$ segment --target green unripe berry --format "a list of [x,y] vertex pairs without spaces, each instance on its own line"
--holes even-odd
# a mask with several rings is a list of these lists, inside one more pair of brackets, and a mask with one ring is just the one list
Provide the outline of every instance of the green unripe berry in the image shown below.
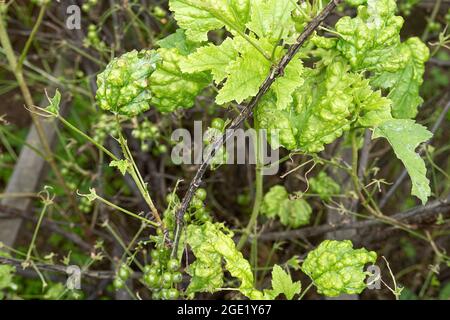
[[172,283],[172,274],[169,272],[164,272],[162,276],[163,285],[167,283],[171,285]]
[[152,271],[157,269],[155,269],[150,265],[145,265],[143,270],[144,274],[149,274],[154,272]]
[[118,275],[119,277],[124,280],[128,279],[131,274],[131,270],[128,266],[124,265],[123,265],[119,268]]
[[205,201],[205,200],[207,196],[207,192],[204,188],[200,188],[195,192],[195,196],[199,199],[203,201]]
[[191,202],[191,207],[196,208],[194,209],[199,209],[203,207],[203,201],[195,197],[194,197]]
[[172,274],[172,279],[173,283],[181,283],[182,279],[182,275],[181,272],[176,272]]
[[144,280],[146,284],[150,287],[159,287],[161,278],[158,275],[149,273],[144,276]]
[[167,269],[170,271],[177,271],[180,267],[180,265],[177,259],[170,259],[167,264]]
[[166,153],[167,151],[167,146],[162,144],[158,146],[158,150],[162,155],[162,153]]
[[166,12],[163,8],[159,6],[155,6],[153,11],[155,16],[158,18],[164,18],[166,16]]
[[162,294],[161,290],[154,290],[152,293],[152,299],[155,300],[161,300],[162,298]]
[[162,289],[161,292],[161,298],[164,300],[169,300],[169,289]]
[[151,256],[152,260],[158,260],[160,256],[159,257],[159,253],[158,250],[152,250],[151,252]]
[[119,277],[116,277],[113,282],[113,285],[115,289],[120,289],[124,287],[125,283],[125,281]]
[[217,129],[221,131],[224,129],[225,123],[223,119],[219,118],[214,118],[211,123],[211,127]]
[[171,289],[169,289],[167,295],[167,299],[170,300],[174,300],[178,298],[179,296],[179,291],[177,289],[173,288]]

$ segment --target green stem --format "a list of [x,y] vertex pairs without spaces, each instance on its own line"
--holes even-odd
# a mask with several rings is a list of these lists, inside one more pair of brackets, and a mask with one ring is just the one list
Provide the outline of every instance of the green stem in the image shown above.
[[[429,23],[431,23],[435,21],[441,5],[442,1],[443,0],[437,0],[434,6],[432,13],[430,17]],[[422,36],[422,42],[423,40],[425,43],[429,36],[429,29],[428,24]]]
[[23,63],[33,42],[37,32],[38,31],[41,24],[47,8],[47,4],[45,4],[41,6],[38,17],[31,32],[29,37],[28,38],[24,48],[18,60],[17,67],[18,71],[22,69]]
[[106,154],[112,159],[117,161],[119,160],[112,152],[107,149],[102,145],[86,134],[73,125],[68,121],[66,119],[59,115],[57,115],[58,119],[67,127],[73,131],[77,133],[87,140],[93,144],[99,149],[103,151]]
[[241,250],[245,244],[253,228],[256,224],[262,202],[263,196],[263,174],[262,176],[263,167],[260,156],[261,150],[261,140],[258,132],[255,138],[257,142],[256,154],[255,189],[256,187],[255,194],[255,199],[253,207],[251,216],[249,222],[242,235],[238,243],[237,248],[239,250]]
[[32,251],[34,247],[37,236],[38,233],[46,211],[48,206],[49,206],[49,203],[44,201],[44,205],[40,213],[40,215],[34,232],[32,238],[30,245],[28,249],[26,257],[25,262],[29,262],[30,260]]
[[300,296],[298,300],[302,300],[307,292],[310,290],[313,285],[313,282],[311,282],[305,290],[304,289]]
[[108,206],[112,208],[122,212],[126,214],[142,221],[155,227],[156,227],[160,226],[154,222],[136,214],[127,210],[123,208],[118,206],[102,197],[97,195],[96,199],[100,200],[102,202]]
[[119,118],[116,114],[116,125],[119,136],[119,143],[122,149],[123,154],[128,161],[132,164],[132,168],[129,172],[140,192],[150,209],[153,216],[164,233],[165,230],[164,224],[150,196],[145,183],[134,160],[132,155],[128,147],[127,143],[122,134],[122,130]]

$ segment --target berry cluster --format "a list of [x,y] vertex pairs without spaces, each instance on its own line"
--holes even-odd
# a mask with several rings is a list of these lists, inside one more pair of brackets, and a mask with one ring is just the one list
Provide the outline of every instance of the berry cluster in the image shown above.
[[86,48],[92,47],[100,51],[102,51],[106,50],[106,43],[101,40],[100,39],[97,28],[95,25],[91,24],[88,26],[88,30],[87,35],[83,42],[83,44]]
[[182,275],[180,271],[180,263],[175,259],[170,259],[170,250],[166,248],[162,248],[151,251],[152,261],[150,265],[145,266],[143,279],[145,284],[152,289],[152,299],[157,300],[172,300],[176,299],[180,296],[180,292],[176,287],[182,280]]
[[101,144],[103,144],[105,140],[109,135],[115,137],[119,136],[116,128],[116,124],[113,116],[102,114],[98,120],[96,125],[95,126],[94,130],[93,139],[97,142]]
[[152,153],[156,156],[167,152],[167,145],[161,144],[159,140],[161,136],[158,126],[145,119],[142,123],[138,124],[136,128],[132,130],[132,136],[135,138],[140,140],[141,144],[141,151],[145,152],[149,151],[151,144],[153,144]]
[[206,200],[207,194],[206,190],[203,188],[199,188],[196,192],[190,204],[190,206],[184,216],[184,219],[188,224],[191,220],[193,216],[199,222],[203,223],[212,221],[212,217],[204,205],[204,201]]

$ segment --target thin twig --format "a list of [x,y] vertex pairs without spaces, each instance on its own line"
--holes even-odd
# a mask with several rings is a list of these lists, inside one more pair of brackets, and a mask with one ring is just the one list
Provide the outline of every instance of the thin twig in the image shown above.
[[[115,278],[115,272],[111,271],[87,271],[89,270],[83,271],[81,271],[82,276],[93,278],[102,279],[111,279]],[[37,269],[54,272],[67,274],[67,266],[61,265],[55,265],[39,263],[34,263]],[[0,265],[4,264],[9,265],[15,266],[21,268],[24,261],[17,259],[8,258],[4,257],[0,257]]]
[[[323,225],[316,227],[308,227],[296,230],[273,232],[259,235],[258,239],[266,241],[277,241],[287,239],[303,238],[308,237],[318,236],[331,231],[353,229],[363,229],[376,226],[380,226],[386,223],[376,218],[371,217],[370,219],[355,222],[332,225]],[[419,206],[404,212],[398,213],[389,217],[398,221],[416,222],[435,216],[436,214],[443,213],[449,214],[450,206],[450,195],[446,199],[433,201],[424,206]]]

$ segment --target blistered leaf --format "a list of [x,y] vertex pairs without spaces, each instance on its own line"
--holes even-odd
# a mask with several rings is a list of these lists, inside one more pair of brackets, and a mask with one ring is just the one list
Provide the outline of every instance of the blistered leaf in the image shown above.
[[314,250],[309,252],[305,260],[302,265],[302,270],[311,278],[319,293],[331,297],[338,296],[342,294],[359,294],[366,288],[364,266],[368,263],[375,263],[378,255],[372,251],[368,252],[365,248],[357,249],[353,249],[353,243],[349,240],[341,241],[329,240],[325,240]]
[[403,17],[395,16],[396,10],[396,4],[394,0],[384,0],[374,1],[367,1],[367,6],[358,7],[358,14],[355,18],[345,17],[339,20],[336,25],[336,30],[340,37],[337,43],[336,47],[348,60],[354,71],[371,71],[373,76],[372,86],[390,90],[388,97],[392,100],[392,113],[395,118],[414,118],[417,113],[417,108],[423,101],[419,94],[419,89],[423,81],[424,65],[429,57],[429,51],[426,45],[418,38],[411,38],[402,44],[400,40],[400,31],[403,25]]
[[192,277],[191,282],[187,290],[188,294],[199,292],[213,292],[222,286],[224,274],[222,268],[222,260],[226,260],[225,269],[234,277],[240,280],[239,290],[245,295],[252,299],[263,298],[263,294],[254,288],[253,280],[253,274],[249,263],[237,249],[232,238],[233,234],[222,225],[207,222],[201,226],[195,225],[189,225],[187,229],[187,242],[191,248],[196,258],[195,262],[189,266],[188,272]]
[[150,84],[150,90],[152,94],[151,102],[160,112],[171,112],[175,110],[192,107],[198,94],[210,83],[210,76],[204,73],[195,73],[191,74],[183,73],[180,68],[181,60],[186,59],[176,48],[170,49],[161,48],[157,50],[162,60],[158,64],[155,72],[151,75],[149,80]]
[[382,124],[374,130],[373,138],[385,137],[391,145],[396,155],[404,164],[412,181],[412,189],[411,193],[416,196],[425,204],[431,193],[429,182],[426,176],[426,167],[424,161],[415,150],[420,144],[428,140],[432,137],[432,133],[427,130],[424,126],[417,124],[412,120],[402,119],[397,119],[393,120],[390,120]]
[[309,205],[306,200],[302,199],[289,199],[282,202],[278,214],[280,218],[281,223],[286,226],[293,228],[297,228],[309,224],[312,211],[312,209]]
[[303,199],[295,198],[289,198],[289,194],[283,186],[273,186],[265,195],[260,209],[262,214],[263,214],[270,218],[278,217],[283,225],[288,226],[293,228],[297,228],[303,225],[309,224],[311,214],[312,210],[308,203]]
[[145,50],[139,51],[133,50],[111,61],[103,72],[97,76],[97,81],[98,89],[96,95],[97,102],[102,109],[111,111],[115,113],[131,117],[135,116],[149,109],[150,105],[149,103],[152,96],[149,87],[148,79],[155,70],[157,62],[159,61],[159,55],[150,50]]
[[405,66],[396,70],[382,72],[373,79],[372,84],[375,86],[386,89],[390,89],[388,96],[393,102],[392,114],[395,118],[406,119],[414,118],[417,114],[417,107],[422,104],[423,100],[420,96],[419,89],[423,82],[423,78],[425,67],[425,63],[429,57],[429,50],[423,42],[417,38],[411,38],[404,42],[399,49],[403,56],[408,58]]
[[303,77],[306,81],[293,93],[293,102],[285,108],[279,108],[273,97],[268,94],[256,108],[255,117],[258,127],[267,129],[269,134],[274,130],[278,130],[278,138],[280,145],[290,150],[295,150],[299,149],[305,152],[312,153],[322,151],[325,145],[332,142],[350,129],[352,124],[358,121],[360,125],[370,127],[390,118],[390,100],[382,97],[380,92],[374,92],[371,88],[368,80],[363,79],[361,75],[352,73],[347,63],[340,58],[335,58],[329,64],[317,69],[305,69]]

